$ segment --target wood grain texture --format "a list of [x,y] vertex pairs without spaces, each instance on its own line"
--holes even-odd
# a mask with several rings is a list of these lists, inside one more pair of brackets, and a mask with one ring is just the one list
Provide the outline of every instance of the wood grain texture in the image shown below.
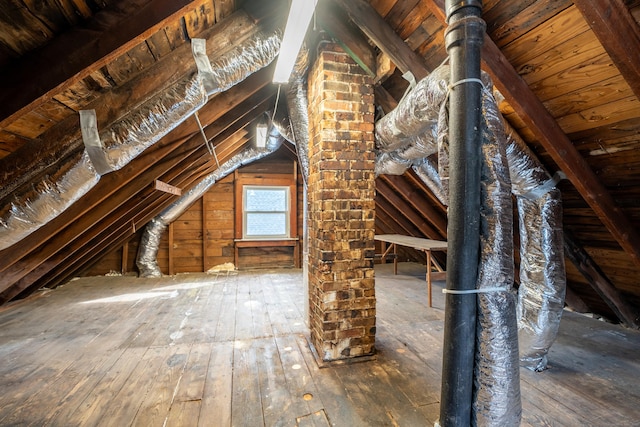
[[[120,425],[178,425],[227,426],[257,422],[266,425],[362,426],[367,425],[431,425],[438,419],[444,306],[444,295],[434,292],[434,308],[428,309],[422,264],[403,264],[395,277],[391,265],[376,265],[377,327],[375,361],[319,368],[307,342],[301,271],[273,269],[268,272],[242,272],[237,275],[188,274],[158,279],[139,279],[131,276],[82,278],[35,298],[28,299],[0,310],[0,357],[5,361],[0,368],[0,424],[98,425],[109,419]],[[640,388],[636,380],[640,365],[636,357],[640,347],[640,333],[570,312],[564,312],[557,339],[549,353],[549,369],[541,373],[521,371],[522,426],[559,425],[593,425],[595,419],[616,425],[633,425],[640,415],[637,405]],[[444,283],[436,282],[439,291]]]

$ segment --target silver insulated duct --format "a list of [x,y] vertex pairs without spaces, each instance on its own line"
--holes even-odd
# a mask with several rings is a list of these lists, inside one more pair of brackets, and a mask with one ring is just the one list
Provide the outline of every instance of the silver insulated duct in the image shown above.
[[[473,424],[484,426],[517,426],[520,422],[522,410],[521,406],[516,309],[517,296],[513,286],[514,273],[513,250],[513,211],[511,195],[511,183],[507,161],[505,138],[499,111],[490,90],[484,89],[482,95],[483,140],[481,148],[483,159],[481,171],[481,190],[480,259],[477,283],[478,295],[473,411]],[[487,75],[483,74],[484,88],[491,88],[492,84]]]
[[[15,201],[8,212],[0,220],[0,251],[21,240],[53,219],[93,188],[103,174],[120,169],[140,153],[153,144],[204,104],[208,98],[197,78],[193,76],[184,79],[150,99],[115,123],[99,132],[95,128],[90,131],[92,135],[91,140],[85,139],[85,151],[70,167],[64,175],[52,178],[48,177],[38,185],[39,191],[35,196]],[[95,122],[86,126],[86,121],[91,119],[91,115],[83,112],[81,118],[85,126],[94,127]],[[85,128],[83,133],[86,138]]]
[[214,184],[240,167],[262,158],[277,150],[283,142],[283,138],[274,126],[270,126],[267,141],[266,148],[247,148],[224,163],[214,172],[208,175],[195,186],[185,193],[149,222],[146,227],[141,239],[136,263],[140,271],[140,277],[161,277],[162,274],[157,262],[157,255],[161,238],[168,225],[174,221],[183,213],[197,200],[205,194]]
[[[494,98],[488,90],[483,90],[483,128],[481,192],[481,234],[480,263],[477,284],[478,300],[477,340],[475,360],[473,419],[477,425],[506,426],[519,424],[521,413],[519,378],[518,343],[516,319],[516,296],[513,286],[513,254],[511,186],[505,148],[506,144],[500,116]],[[448,130],[446,105],[449,77],[449,66],[442,66],[417,84],[415,88],[403,98],[396,109],[378,121],[376,131],[378,153],[376,171],[396,170],[401,175],[408,167],[412,167],[443,203],[447,201],[446,189],[441,182],[446,179],[446,155],[448,148]],[[439,164],[440,174],[427,156],[438,153],[438,161],[444,160],[445,165]],[[492,87],[487,75],[483,75],[484,87]],[[418,153],[413,158],[405,153]],[[414,150],[417,145],[421,150]]]
[[85,112],[81,113],[83,140],[86,153],[77,156],[65,173],[55,177],[47,177],[35,187],[38,194],[26,196],[13,202],[8,210],[0,218],[0,251],[21,240],[53,219],[87,193],[99,180],[101,175],[120,169],[204,105],[207,101],[207,96],[223,91],[245,79],[249,75],[271,63],[279,53],[280,30],[267,35],[259,31],[240,46],[210,63],[206,55],[204,40],[194,38],[192,48],[199,74],[189,73],[173,85],[160,92],[115,123],[99,131],[95,118]]
[[551,177],[539,161],[512,130],[508,139],[507,153],[514,193],[517,199],[520,239],[520,282],[517,312],[519,333],[521,365],[531,370],[541,371],[546,368],[548,350],[556,338],[562,314],[566,289],[566,280],[563,245],[562,216],[562,205],[560,191],[555,187],[560,176]]

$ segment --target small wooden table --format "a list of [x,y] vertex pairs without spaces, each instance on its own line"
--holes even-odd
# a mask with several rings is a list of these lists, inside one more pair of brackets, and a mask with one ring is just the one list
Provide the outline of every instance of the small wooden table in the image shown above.
[[395,234],[388,234],[384,235],[376,235],[374,239],[386,243],[391,243],[391,246],[385,249],[383,244],[383,250],[382,259],[384,259],[392,248],[394,255],[394,274],[397,274],[397,250],[396,246],[400,245],[413,248],[426,252],[427,267],[426,276],[428,295],[428,305],[432,308],[432,279],[438,279],[434,275],[432,278],[432,266],[435,266],[439,273],[438,276],[444,277],[445,273],[439,265],[433,262],[431,252],[436,250],[443,251],[447,251],[447,242]]

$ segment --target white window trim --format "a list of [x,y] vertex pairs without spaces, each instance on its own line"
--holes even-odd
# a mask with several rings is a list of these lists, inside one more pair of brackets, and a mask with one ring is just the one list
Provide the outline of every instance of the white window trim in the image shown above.
[[[291,211],[290,188],[289,186],[277,186],[255,185],[243,185],[242,196],[243,194],[242,213],[242,228],[243,240],[283,240],[290,239],[291,233],[290,215]],[[247,213],[264,213],[266,214],[281,213],[285,215],[285,225],[286,233],[281,235],[247,235]],[[247,192],[250,190],[280,190],[285,193],[286,201],[286,211],[246,211],[246,204]]]

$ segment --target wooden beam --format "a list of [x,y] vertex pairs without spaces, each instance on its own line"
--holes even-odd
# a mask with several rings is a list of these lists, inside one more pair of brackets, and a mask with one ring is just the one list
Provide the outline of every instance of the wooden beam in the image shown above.
[[121,272],[123,275],[127,273],[128,261],[128,253],[129,251],[128,242],[125,242],[122,246],[121,268]]
[[[106,128],[122,117],[125,112],[131,111],[150,98],[196,70],[189,45],[183,45],[171,52],[132,80],[105,93],[84,109],[95,109],[98,124],[101,129]],[[46,170],[55,170],[57,162],[74,151],[83,149],[78,114],[73,114],[47,130],[36,140],[31,141],[23,146],[11,156],[0,159],[0,170],[6,169],[6,173],[0,174],[0,199],[13,193],[21,185],[31,182]],[[254,24],[244,12],[237,12],[221,23],[199,36],[207,39],[207,51],[218,54],[231,48],[234,41],[242,40],[259,31],[259,27]],[[195,125],[195,121],[192,126],[182,126],[189,134]],[[222,95],[209,98],[210,101]]]
[[366,38],[362,35],[357,27],[352,27],[342,19],[342,15],[336,12],[336,5],[330,1],[324,1],[319,4],[317,11],[318,20],[325,31],[340,44],[351,57],[369,76],[376,77],[376,57]]
[[[105,215],[130,198],[132,194],[145,188],[151,191],[149,183],[174,165],[183,157],[170,154],[180,146],[181,150],[202,148],[202,137],[194,128],[194,134],[183,147],[180,141],[168,144],[163,141],[134,160],[121,171],[106,175],[94,189],[73,206],[51,222],[24,239],[21,243],[28,251],[12,251],[8,249],[1,252],[0,261],[0,291],[4,290],[26,275],[80,235],[83,230],[95,228],[98,223],[103,227],[108,226],[103,220]],[[238,122],[238,116],[251,120],[257,106],[261,105],[266,109],[265,102],[260,99],[270,99],[273,94],[273,88],[269,86],[261,89],[269,83],[270,78],[266,75],[259,85],[248,81],[226,93],[233,99],[235,96],[237,104],[230,112],[234,115],[225,114],[220,124],[216,123],[218,131],[221,135],[229,128],[229,124],[239,126],[244,124]],[[126,185],[137,177],[137,184],[121,196],[116,197],[114,191]],[[227,106],[227,101],[220,104],[212,103],[210,108],[221,109],[215,116],[220,116]],[[64,231],[68,224],[78,229],[72,232]],[[171,132],[165,139],[173,140]],[[210,112],[200,117],[213,116]],[[33,256],[27,256],[31,251],[35,251]]]
[[438,232],[438,236],[432,238],[437,240],[446,239],[447,233],[447,227],[446,214],[444,215],[425,200],[425,195],[421,192],[417,191],[415,187],[411,186],[404,176],[385,175],[381,175],[378,179],[383,181],[401,195],[405,201],[422,215],[434,228]]
[[417,55],[411,49],[395,32],[366,0],[335,0],[342,7],[349,17],[384,53],[388,55],[403,73],[411,71],[418,81],[429,74],[429,70],[425,64],[424,59]]
[[580,11],[626,81],[632,89],[636,97],[640,100],[640,27],[631,14],[625,3],[621,0],[573,0],[574,4]]
[[413,170],[405,172],[404,177],[415,186],[422,189],[423,193],[429,198],[433,206],[436,206],[443,216],[447,218],[447,209],[437,197],[433,193],[431,190]]
[[0,78],[3,83],[3,89],[0,93],[0,128],[19,116],[51,99],[53,94],[65,90],[74,83],[86,77],[118,56],[125,53],[171,21],[179,19],[188,11],[194,7],[192,0],[133,0],[118,2],[111,7],[96,13],[86,26],[74,28],[54,39],[44,47],[25,57],[10,67],[6,67]]
[[382,180],[378,180],[376,183],[376,191],[378,195],[385,199],[397,210],[399,217],[403,217],[417,229],[418,229],[421,235],[415,237],[425,237],[430,239],[439,240],[443,237],[411,206],[402,199],[393,189],[388,186],[386,182]]
[[[617,242],[636,264],[640,266],[640,235],[624,213],[617,205],[607,189],[600,181],[552,116],[509,62],[496,44],[487,35],[484,42],[482,53],[483,67],[489,72],[496,86],[517,114],[523,121],[594,211]],[[442,0],[435,0],[428,2],[434,14],[444,23],[445,19],[444,5]]]
[[598,267],[585,250],[565,231],[564,236],[564,241],[565,253],[575,266],[588,281],[595,291],[611,309],[625,326],[636,329],[640,329],[640,314],[632,305],[627,303],[624,298],[606,276]]

